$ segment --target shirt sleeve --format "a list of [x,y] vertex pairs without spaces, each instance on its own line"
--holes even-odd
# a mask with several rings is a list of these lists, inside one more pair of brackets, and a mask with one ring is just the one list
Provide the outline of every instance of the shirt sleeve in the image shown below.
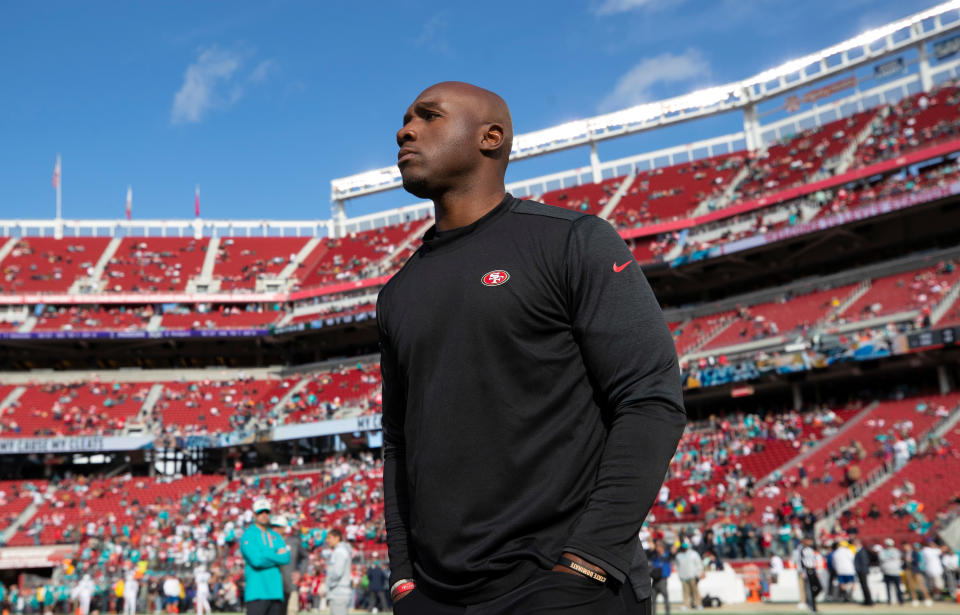
[[653,292],[625,242],[607,222],[589,215],[573,223],[568,240],[565,268],[568,293],[567,302],[574,333],[599,402],[608,431],[592,493],[564,548],[604,568],[608,573],[622,581],[629,570],[638,531],[655,500],[686,423],[682,396],[680,372],[673,340]]
[[390,587],[400,579],[413,578],[413,569],[409,553],[410,536],[408,486],[406,466],[406,448],[403,428],[406,404],[406,396],[397,361],[390,342],[381,296],[378,300],[377,311],[381,358],[382,398],[382,424],[384,440],[384,512],[390,570]]

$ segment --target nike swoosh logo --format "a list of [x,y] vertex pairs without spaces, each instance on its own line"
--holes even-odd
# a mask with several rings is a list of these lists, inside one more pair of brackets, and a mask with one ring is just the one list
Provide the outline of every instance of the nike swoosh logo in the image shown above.
[[632,261],[628,261],[622,265],[618,266],[615,261],[613,264],[613,271],[618,273],[620,272],[628,266],[634,261],[630,260]]

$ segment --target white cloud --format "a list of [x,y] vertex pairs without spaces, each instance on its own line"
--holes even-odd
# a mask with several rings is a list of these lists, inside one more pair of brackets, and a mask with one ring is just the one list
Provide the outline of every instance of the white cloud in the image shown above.
[[195,61],[187,67],[181,88],[175,93],[171,114],[171,123],[175,124],[199,122],[209,111],[234,105],[245,95],[247,86],[263,83],[274,70],[275,64],[272,60],[262,60],[244,77],[243,67],[250,54],[237,51],[225,50],[215,47],[200,50]]
[[604,0],[593,8],[593,12],[598,15],[611,15],[631,11],[640,8],[650,9],[659,5],[670,4],[677,4],[680,0]]
[[276,65],[273,60],[263,60],[252,70],[249,76],[249,81],[252,83],[259,83],[265,81],[275,69]]
[[667,52],[656,56],[644,59],[619,78],[613,89],[598,105],[598,111],[605,112],[625,108],[653,100],[654,96],[652,89],[656,84],[692,84],[697,81],[706,79],[710,74],[709,62],[695,49],[689,49],[683,53],[678,55]]

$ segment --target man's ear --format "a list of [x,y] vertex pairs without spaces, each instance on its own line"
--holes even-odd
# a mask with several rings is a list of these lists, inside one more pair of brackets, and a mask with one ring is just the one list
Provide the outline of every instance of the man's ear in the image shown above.
[[500,149],[505,143],[505,134],[503,125],[498,123],[491,123],[485,127],[480,144],[481,151],[485,152],[493,153]]

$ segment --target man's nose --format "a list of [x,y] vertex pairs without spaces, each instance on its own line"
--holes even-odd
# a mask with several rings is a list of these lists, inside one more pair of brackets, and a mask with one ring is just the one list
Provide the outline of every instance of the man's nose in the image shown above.
[[396,138],[398,146],[402,146],[406,142],[416,139],[416,133],[408,126],[410,125],[406,125],[399,130],[398,130],[396,134]]

